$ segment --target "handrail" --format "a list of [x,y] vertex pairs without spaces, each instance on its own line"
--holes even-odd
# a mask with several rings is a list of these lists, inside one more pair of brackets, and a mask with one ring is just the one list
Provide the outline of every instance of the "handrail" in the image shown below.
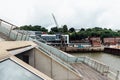
[[0,21],[4,22],[12,26],[17,27],[19,26],[13,25],[13,24],[6,21],[2,19],[0,19]]

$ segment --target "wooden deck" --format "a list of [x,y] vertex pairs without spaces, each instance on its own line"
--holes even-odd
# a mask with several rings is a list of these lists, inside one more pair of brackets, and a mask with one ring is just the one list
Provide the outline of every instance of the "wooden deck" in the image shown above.
[[71,65],[76,69],[77,69],[82,76],[83,76],[83,80],[112,80],[107,77],[108,76],[101,75],[101,74],[90,67],[82,63],[72,63]]

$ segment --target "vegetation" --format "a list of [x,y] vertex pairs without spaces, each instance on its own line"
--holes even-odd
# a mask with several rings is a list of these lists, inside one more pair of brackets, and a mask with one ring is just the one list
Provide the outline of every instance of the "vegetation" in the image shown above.
[[50,32],[49,33],[49,34],[53,34],[58,33],[68,34],[68,30],[67,25],[64,25],[60,28],[56,27],[52,27]]
[[57,34],[55,33],[69,34],[70,38],[70,40],[80,40],[90,37],[100,37],[102,39],[106,37],[120,37],[120,30],[116,31],[114,31],[110,29],[97,27],[85,29],[86,28],[82,28],[77,32],[76,33],[75,28],[71,27],[73,28],[68,29],[67,25],[64,25],[60,28],[56,27],[52,27],[50,31],[49,30],[49,33],[47,29],[38,25],[33,26],[31,25],[24,25],[26,26],[21,26],[20,29],[24,30],[28,30],[37,31],[48,32],[48,35],[49,34]]
[[74,32],[71,34],[70,35],[70,39],[73,40],[79,40],[84,39],[90,37],[100,37],[102,39],[108,37],[120,37],[120,31],[114,31],[110,29],[104,28],[104,29],[99,27],[95,27],[93,28],[89,28],[87,29],[81,28],[79,32]]
[[45,28],[38,25],[33,26],[31,25],[25,25],[23,26],[22,27],[21,25],[20,30],[27,30],[36,31],[40,31],[47,32],[49,31]]

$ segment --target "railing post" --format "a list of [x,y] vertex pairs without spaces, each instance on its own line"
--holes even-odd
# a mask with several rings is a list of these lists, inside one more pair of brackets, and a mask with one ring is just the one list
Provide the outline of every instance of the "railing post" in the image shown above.
[[98,70],[100,73],[101,66],[100,62],[99,65]]
[[91,58],[89,56],[89,65],[91,68]]
[[90,59],[91,58],[87,57],[88,61],[88,65],[90,66]]
[[[29,32],[28,36],[27,41],[29,41],[29,38],[31,34]],[[40,45],[40,44],[39,43],[39,45]]]
[[98,63],[98,69],[97,69],[99,73],[100,71],[100,63]]
[[107,72],[106,76],[108,76],[110,67],[108,65],[107,67]]
[[87,65],[89,65],[89,59],[90,58],[86,57],[87,61]]
[[96,61],[96,69],[98,72],[98,63]]
[[105,66],[104,64],[102,71],[103,76],[105,71]]
[[76,57],[75,62],[78,62],[78,57]]
[[97,61],[97,69],[95,70],[99,71],[99,63]]
[[2,20],[0,20],[0,25],[1,27]]
[[94,60],[90,60],[92,61],[91,66],[92,67],[94,68]]
[[24,35],[24,29],[22,33],[21,39],[21,41]]
[[93,67],[95,70],[95,61],[93,59]]
[[19,33],[19,29],[18,29],[15,40],[17,40],[18,35]]
[[26,40],[28,35],[28,30],[27,32],[24,40]]
[[99,69],[100,73],[102,73],[102,64],[100,64],[100,68]]
[[90,64],[91,68],[92,66],[92,62],[91,58],[89,58]]
[[116,79],[114,80],[119,80],[119,76],[120,72],[118,70],[117,72]]
[[85,63],[86,57],[84,57],[83,62],[84,63]]
[[95,67],[94,65],[96,71],[97,69],[97,62],[95,60]]
[[11,30],[12,32],[13,25],[12,25],[8,34],[9,39],[10,38]]

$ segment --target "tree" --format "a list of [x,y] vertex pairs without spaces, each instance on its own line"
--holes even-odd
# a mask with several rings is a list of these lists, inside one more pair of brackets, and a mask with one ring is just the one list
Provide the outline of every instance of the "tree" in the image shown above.
[[103,29],[99,27],[95,27],[91,30],[97,31],[101,31]]
[[23,30],[24,30],[37,31],[49,32],[48,31],[45,27],[42,27],[38,25],[33,26],[31,25],[23,25],[25,26],[21,26],[20,29]]
[[51,30],[51,32],[56,33],[60,32],[59,31],[58,27],[52,27]]
[[85,31],[85,29],[83,28],[81,28],[80,31]]
[[67,33],[68,31],[67,25],[64,25],[63,28],[63,33]]
[[58,28],[58,31],[61,33],[63,33],[63,28]]
[[41,31],[46,32],[47,32],[49,31],[45,28],[43,27],[42,26]]
[[71,33],[75,32],[75,29],[73,27],[69,29],[70,34]]
[[91,30],[93,29],[90,28],[86,29],[86,31],[93,31]]
[[36,26],[33,26],[33,30],[36,31],[40,31],[41,30],[41,26],[38,25],[34,25]]

